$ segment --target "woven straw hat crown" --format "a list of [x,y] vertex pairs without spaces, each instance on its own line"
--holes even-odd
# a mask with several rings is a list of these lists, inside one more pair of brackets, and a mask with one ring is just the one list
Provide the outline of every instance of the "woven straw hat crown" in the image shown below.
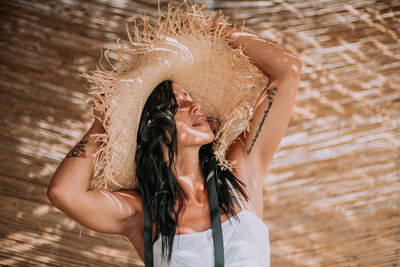
[[266,86],[268,79],[251,61],[243,52],[243,47],[233,47],[228,43],[234,40],[230,38],[230,33],[236,30],[236,26],[232,28],[228,26],[227,18],[220,14],[219,23],[211,34],[205,30],[204,26],[215,20],[216,14],[212,12],[205,14],[203,10],[205,6],[200,7],[195,4],[188,5],[185,1],[186,8],[168,6],[168,14],[164,17],[160,14],[156,25],[152,26],[145,15],[135,20],[132,28],[127,27],[128,36],[130,47],[117,46],[118,66],[109,71],[98,68],[88,74],[82,74],[90,83],[89,94],[95,109],[103,112],[104,117],[101,121],[105,129],[105,134],[95,134],[96,138],[102,143],[94,155],[96,159],[94,174],[89,187],[108,190],[131,189],[138,187],[134,163],[138,125],[143,107],[148,97],[158,84],[165,80],[169,79],[190,93],[193,100],[200,103],[204,114],[209,117],[217,118],[220,122],[220,128],[216,134],[213,149],[219,165],[224,169],[234,169],[225,158],[228,147],[242,131],[248,130],[254,104]]

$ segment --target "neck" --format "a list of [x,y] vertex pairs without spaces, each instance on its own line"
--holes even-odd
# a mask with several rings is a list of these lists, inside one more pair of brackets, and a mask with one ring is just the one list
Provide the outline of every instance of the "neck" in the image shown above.
[[176,178],[179,184],[188,195],[189,201],[203,202],[205,196],[207,187],[203,177],[201,171],[199,164],[199,157],[198,155],[200,147],[196,146],[194,147],[187,147],[183,149],[179,150],[178,157],[176,163],[176,172],[177,170]]

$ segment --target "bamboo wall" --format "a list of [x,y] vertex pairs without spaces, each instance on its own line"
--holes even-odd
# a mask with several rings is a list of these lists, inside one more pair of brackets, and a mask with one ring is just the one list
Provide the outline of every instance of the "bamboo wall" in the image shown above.
[[[241,23],[244,19],[247,28],[299,55],[303,62],[302,76],[289,126],[264,180],[264,222],[269,226],[271,246],[271,266],[400,266],[400,152],[399,108],[400,62],[400,2],[371,0],[347,1],[299,1],[208,1],[211,8],[223,10]],[[104,58],[100,61],[101,47],[113,49],[117,38],[126,39],[124,20],[140,11],[157,16],[157,1],[62,0],[58,1],[1,1],[0,12],[0,147],[0,266],[143,266],[131,244],[122,237],[96,233],[80,226],[50,204],[46,196],[46,188],[54,171],[65,155],[80,139],[91,124],[85,81],[77,75],[92,69],[100,63],[107,65]],[[164,9],[166,1],[161,1]]]

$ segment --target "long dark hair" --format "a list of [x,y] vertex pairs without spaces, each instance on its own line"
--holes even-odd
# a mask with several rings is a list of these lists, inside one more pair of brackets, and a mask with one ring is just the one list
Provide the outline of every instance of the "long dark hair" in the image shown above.
[[[168,252],[168,262],[170,261],[173,242],[177,226],[175,219],[184,207],[184,200],[187,196],[183,189],[180,187],[172,171],[172,167],[176,171],[174,159],[178,152],[177,145],[177,131],[174,116],[178,107],[177,101],[174,94],[171,80],[165,80],[156,87],[148,98],[142,112],[137,135],[137,147],[135,158],[136,173],[139,183],[142,188],[147,187],[149,194],[149,202],[153,215],[153,220],[156,224],[156,239],[161,232],[162,242],[162,256],[165,256],[165,252]],[[248,201],[248,196],[245,188],[245,184],[238,179],[228,170],[224,170],[217,164],[218,179],[216,185],[220,208],[223,214],[232,214],[238,219],[234,210],[234,203],[232,200],[232,193],[228,184],[227,179]],[[199,153],[199,162],[201,171],[203,178],[213,169],[216,163],[216,159],[213,152],[213,142],[201,146]],[[168,160],[167,162],[163,150],[164,144],[168,149]],[[174,208],[176,201],[179,201],[179,208],[175,213]],[[165,131],[169,133],[172,138],[170,143],[167,137]],[[214,133],[216,133],[215,127],[211,127]],[[207,120],[212,120],[212,117],[208,117]]]

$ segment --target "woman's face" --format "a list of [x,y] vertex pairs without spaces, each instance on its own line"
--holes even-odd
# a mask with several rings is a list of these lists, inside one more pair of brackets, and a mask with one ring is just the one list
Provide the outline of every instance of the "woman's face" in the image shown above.
[[[182,148],[188,146],[197,146],[207,144],[213,141],[215,137],[206,118],[200,109],[200,103],[194,102],[189,94],[177,84],[173,83],[173,90],[179,107],[176,112],[175,119],[177,130],[178,144],[178,148]],[[205,121],[199,124],[199,118],[200,120],[202,115]]]

